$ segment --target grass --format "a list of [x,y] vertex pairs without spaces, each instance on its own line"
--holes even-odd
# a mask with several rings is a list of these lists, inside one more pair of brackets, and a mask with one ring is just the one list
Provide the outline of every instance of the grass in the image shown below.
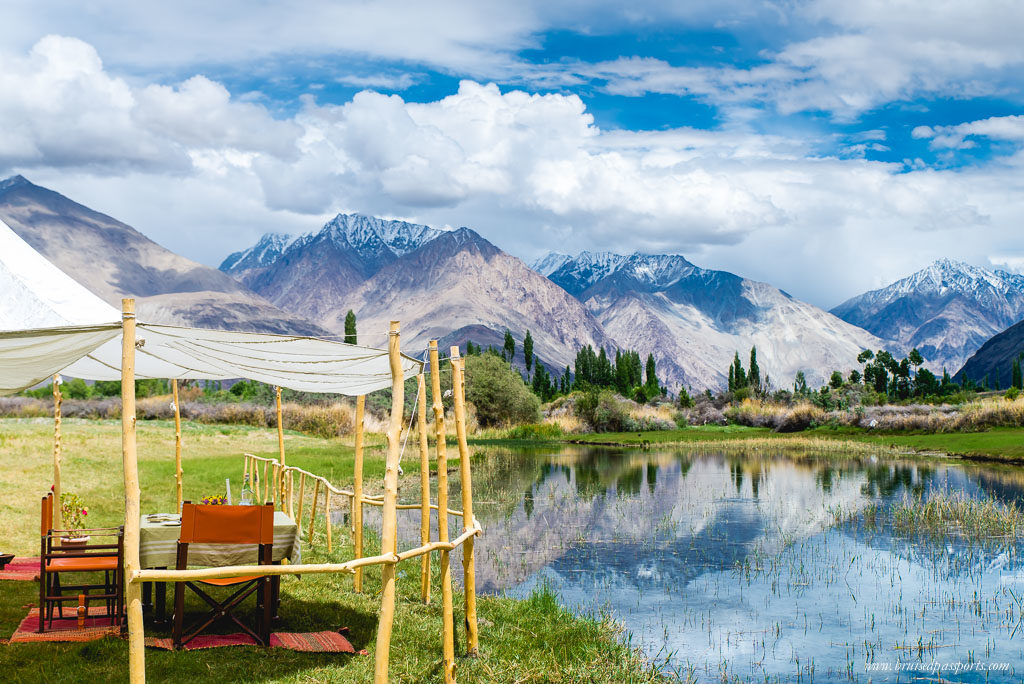
[[975,499],[959,494],[942,494],[929,497],[927,500],[908,498],[894,505],[892,513],[893,528],[897,533],[923,535],[934,537],[960,536],[975,540],[996,537],[1017,538],[1024,530],[1024,511],[1015,503],[1003,503],[993,498]]
[[[574,682],[662,681],[661,676],[625,643],[616,624],[605,619],[573,616],[560,607],[549,591],[542,589],[526,600],[483,596],[478,599],[481,657],[464,659],[464,632],[458,614],[462,596],[456,591],[456,650],[459,681]],[[283,579],[280,631],[313,631],[348,626],[354,647],[369,649],[369,657],[296,653],[285,650],[242,647],[178,653],[146,650],[147,673],[152,681],[187,681],[211,678],[232,682],[363,682],[372,678],[380,570],[367,570],[363,595],[354,594],[349,575],[318,575]],[[37,554],[39,499],[51,479],[52,422],[45,419],[0,419],[0,523],[5,531],[3,547],[22,554]],[[123,509],[119,421],[71,420],[64,421],[63,488],[84,497],[90,507],[89,525],[117,524]],[[117,681],[126,679],[127,644],[112,638],[84,644],[17,644],[0,646],[0,668],[9,682]],[[243,452],[276,455],[276,432],[272,429],[187,424],[183,425],[186,499],[222,490],[225,476],[240,481]],[[440,681],[440,603],[424,605],[418,600],[419,560],[398,566],[398,604],[391,651],[391,680],[398,682]],[[143,511],[168,511],[174,507],[173,429],[166,421],[139,422],[139,460]],[[350,441],[322,439],[286,433],[287,461],[345,485],[351,481],[352,453]],[[0,582],[0,637],[8,637],[38,597],[35,582]],[[335,527],[336,551],[328,555],[321,543],[302,550],[306,562],[340,561],[351,557],[351,547],[341,525]],[[382,439],[370,437],[365,468],[369,480],[383,475]],[[147,626],[148,636],[167,634]],[[375,553],[373,539],[366,552]],[[435,590],[439,586],[435,561]]]
[[578,434],[548,439],[533,434],[527,439],[476,438],[470,441],[477,444],[527,445],[531,446],[565,444],[624,446],[698,446],[710,448],[799,448],[825,450],[853,450],[862,452],[883,450],[949,457],[1014,462],[1024,462],[1024,428],[996,427],[982,431],[929,433],[878,431],[849,426],[839,427],[826,426],[811,428],[798,433],[777,433],[769,428],[730,424],[723,426],[716,425],[696,426],[673,430],[620,433],[596,433]]

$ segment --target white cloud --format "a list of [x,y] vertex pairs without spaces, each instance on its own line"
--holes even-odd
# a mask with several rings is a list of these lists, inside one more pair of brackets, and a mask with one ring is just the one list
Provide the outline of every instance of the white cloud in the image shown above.
[[[535,94],[464,81],[457,92],[434,102],[416,103],[366,90],[342,105],[322,105],[307,97],[297,115],[276,120],[256,98],[237,101],[220,84],[198,75],[173,86],[125,80],[106,71],[94,49],[79,40],[50,37],[23,57],[4,57],[0,69],[0,167],[19,172],[130,223],[185,255],[213,264],[266,229],[311,230],[329,213],[342,210],[406,216],[439,225],[470,225],[504,248],[528,257],[545,248],[680,251],[701,263],[765,279],[816,303],[829,304],[874,284],[874,273],[902,275],[939,256],[962,256],[980,263],[990,254],[1024,253],[1024,240],[1017,237],[1024,211],[1017,200],[1024,192],[1024,158],[1020,153],[993,166],[956,171],[906,170],[902,165],[812,156],[818,140],[756,134],[739,125],[721,130],[603,131],[577,95]],[[1016,122],[983,120],[961,134],[1015,135]],[[867,144],[885,137],[871,130],[858,137]]]
[[930,146],[934,149],[950,148],[955,149],[964,149],[976,146],[969,137],[985,137],[994,140],[1024,143],[1024,116],[1012,115],[1010,116],[995,117],[949,126],[919,126],[912,131],[913,138],[931,139]]

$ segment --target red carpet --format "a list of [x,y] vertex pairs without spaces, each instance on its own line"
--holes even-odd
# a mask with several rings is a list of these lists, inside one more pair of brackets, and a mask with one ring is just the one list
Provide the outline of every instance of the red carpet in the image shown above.
[[[339,632],[325,631],[310,633],[271,633],[270,646],[306,652],[357,653],[350,642]],[[185,645],[183,650],[195,650],[228,646],[257,645],[256,641],[245,632],[226,635],[199,635]],[[173,648],[172,638],[146,638],[146,646],[168,650]],[[358,654],[367,655],[366,650],[360,650]]]
[[9,643],[42,642],[72,642],[89,641],[102,638],[109,635],[119,635],[119,629],[111,623],[111,618],[106,616],[106,608],[101,606],[89,606],[89,617],[84,620],[84,629],[79,629],[76,615],[77,605],[73,608],[66,606],[64,612],[65,618],[54,618],[51,628],[49,621],[45,623],[46,631],[42,633],[37,632],[39,612],[38,608],[32,608],[11,637]]
[[0,570],[0,580],[10,580],[33,581],[39,578],[40,561],[39,557],[16,557]]

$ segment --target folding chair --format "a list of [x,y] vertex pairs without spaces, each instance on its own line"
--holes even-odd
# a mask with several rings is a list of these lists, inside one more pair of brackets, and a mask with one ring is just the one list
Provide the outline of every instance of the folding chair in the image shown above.
[[[78,530],[60,530],[51,528],[54,502],[53,492],[42,498],[41,516],[40,591],[38,631],[43,633],[46,619],[52,624],[55,606],[59,617],[63,617],[63,603],[67,601],[82,602],[86,608],[91,600],[103,600],[113,623],[120,625],[123,621],[123,527],[113,528],[97,528]],[[109,543],[63,546],[54,542],[72,532],[77,533],[88,532],[90,537],[104,537],[117,538]],[[104,580],[102,584],[89,583],[62,585],[61,575],[67,573],[93,573],[104,572]],[[102,590],[101,594],[89,594],[94,590]],[[64,596],[64,591],[72,591],[71,595]]]
[[[175,649],[180,649],[219,618],[228,617],[263,646],[269,644],[272,603],[272,584],[268,576],[249,576],[175,583],[173,643]],[[187,569],[189,544],[212,544],[258,545],[258,565],[272,565],[274,506],[270,503],[258,506],[200,505],[184,502],[181,516],[182,522],[177,551],[176,570]],[[187,630],[183,629],[184,595],[187,586],[213,608],[207,614],[189,626]],[[257,607],[262,609],[257,632],[241,621],[232,613],[242,601],[257,590]],[[198,585],[236,588],[232,594],[221,601],[216,601]]]

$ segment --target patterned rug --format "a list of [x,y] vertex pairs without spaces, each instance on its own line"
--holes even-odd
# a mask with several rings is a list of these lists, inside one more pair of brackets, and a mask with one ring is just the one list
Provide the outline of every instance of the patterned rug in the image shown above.
[[0,572],[0,580],[10,580],[33,581],[38,580],[39,576],[40,561],[39,557],[18,557],[6,564]]
[[[271,633],[270,646],[305,652],[332,653],[357,653],[361,655],[368,655],[365,649],[357,652],[345,636],[339,631],[325,631],[310,633]],[[192,650],[241,645],[256,646],[257,642],[245,632],[226,635],[199,635],[185,645],[183,650]],[[171,638],[147,638],[145,642],[146,646],[167,650],[173,650],[173,642]]]
[[78,622],[76,614],[77,606],[73,608],[65,606],[64,618],[54,618],[51,628],[49,621],[45,623],[46,632],[38,633],[39,608],[32,608],[11,637],[9,643],[44,642],[79,642],[95,640],[111,635],[115,636],[119,635],[119,629],[111,623],[111,618],[107,616],[105,606],[90,606],[82,629],[78,629]]

